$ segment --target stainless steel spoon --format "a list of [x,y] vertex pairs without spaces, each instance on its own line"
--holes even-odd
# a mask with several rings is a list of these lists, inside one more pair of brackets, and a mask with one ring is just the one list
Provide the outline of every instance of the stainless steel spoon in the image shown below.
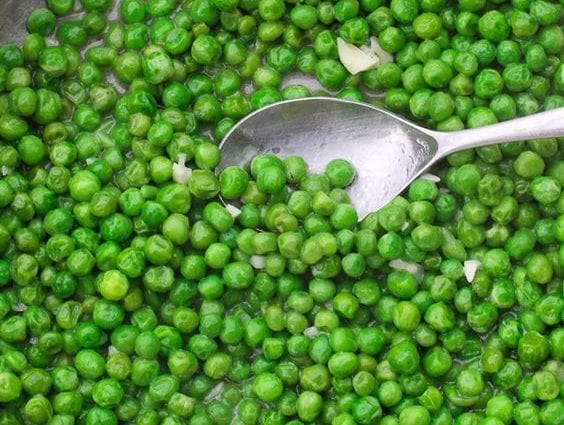
[[382,207],[400,193],[416,178],[445,155],[465,149],[498,143],[540,138],[564,136],[564,107],[480,128],[453,132],[439,132],[426,129],[384,110],[367,104],[326,97],[314,97],[277,103],[258,110],[241,120],[226,136],[220,145],[223,158],[219,170],[231,165],[246,165],[254,155],[264,152],[270,152],[282,157],[294,154],[303,156],[314,171],[321,172],[329,161],[336,158],[348,159],[356,167],[357,177],[348,190],[351,199],[361,217]]

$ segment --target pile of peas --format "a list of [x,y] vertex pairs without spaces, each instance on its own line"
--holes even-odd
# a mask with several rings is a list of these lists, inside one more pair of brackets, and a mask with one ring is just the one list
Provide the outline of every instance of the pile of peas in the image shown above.
[[[235,123],[251,111],[274,102],[317,94],[303,85],[285,83],[287,74],[313,75],[329,94],[362,102],[384,91],[383,105],[443,131],[480,126],[564,105],[563,4],[544,0],[340,0],[336,1],[230,0],[49,0],[28,18],[24,46],[0,45],[0,425],[306,425],[562,425],[564,420],[564,213],[562,139],[532,140],[473,149],[451,155],[434,169],[441,182],[421,177],[386,207],[360,220],[345,191],[356,175],[352,164],[336,158],[320,173],[311,172],[303,158],[258,154],[246,168],[230,167],[215,173],[221,158],[217,143]],[[395,60],[351,77],[338,59],[336,37],[361,46],[373,35]],[[184,161],[192,171],[187,182],[176,179],[173,169]],[[479,261],[475,276],[467,276],[467,260]]]

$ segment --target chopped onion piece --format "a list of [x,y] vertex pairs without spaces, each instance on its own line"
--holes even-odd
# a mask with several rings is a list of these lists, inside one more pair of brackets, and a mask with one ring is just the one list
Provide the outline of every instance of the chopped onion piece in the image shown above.
[[423,277],[424,272],[423,267],[416,263],[412,262],[407,262],[400,259],[396,259],[389,262],[390,267],[399,270],[403,270],[408,272],[416,277],[416,279],[420,281]]
[[441,181],[440,177],[430,173],[425,173],[420,176],[421,179],[430,181],[436,183],[437,183]]
[[241,213],[241,210],[235,206],[231,204],[226,204],[225,209],[231,214],[233,218],[237,218]]
[[262,269],[265,267],[265,263],[266,257],[262,255],[252,255],[249,261],[252,267],[256,269]]
[[192,173],[192,169],[185,166],[186,158],[186,154],[178,154],[178,163],[173,163],[172,171],[173,179],[176,183],[185,184],[189,181]]
[[27,305],[23,303],[19,302],[13,306],[13,310],[17,312],[22,312],[26,310],[27,309]]
[[450,193],[450,189],[449,189],[445,187],[441,187],[440,189],[439,187],[439,192],[445,194]]
[[340,38],[337,38],[338,55],[341,62],[349,72],[350,74],[354,75],[366,70],[375,68],[380,62],[378,56],[362,50],[353,44],[347,42]]
[[176,183],[187,184],[190,179],[192,173],[192,169],[188,168],[189,167],[182,166],[174,162],[172,172],[173,170],[173,179]]
[[392,54],[384,50],[380,45],[377,37],[373,36],[370,39],[370,47],[366,46],[362,46],[360,49],[366,52],[367,50],[377,57],[378,57],[379,63],[392,62],[394,58]]
[[203,400],[204,404],[212,401],[218,398],[221,393],[222,393],[225,383],[224,381],[220,381],[217,385],[212,388],[208,394]]
[[9,175],[13,170],[13,169],[6,166],[2,166],[0,169],[2,175],[5,176]]
[[313,338],[317,336],[320,332],[319,331],[315,326],[313,326],[306,328],[303,332],[303,334],[309,338]]
[[400,230],[404,231],[408,229],[410,223],[408,222],[410,221],[405,221]]
[[477,260],[465,260],[463,266],[466,279],[470,284],[473,280],[479,267],[481,266],[481,262]]
[[87,157],[85,161],[87,165],[90,165],[97,160],[95,159],[97,158],[91,157],[88,158]]
[[108,356],[111,356],[119,352],[119,350],[115,347],[112,345],[111,344],[108,348]]

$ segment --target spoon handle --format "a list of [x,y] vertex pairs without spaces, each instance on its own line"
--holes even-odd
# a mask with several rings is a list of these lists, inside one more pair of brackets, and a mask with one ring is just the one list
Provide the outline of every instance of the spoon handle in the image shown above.
[[564,107],[555,109],[491,125],[478,128],[452,132],[439,132],[433,131],[432,136],[438,141],[438,149],[437,156],[442,157],[448,154],[465,149],[479,147],[498,143],[511,142],[540,138],[559,137],[564,137]]

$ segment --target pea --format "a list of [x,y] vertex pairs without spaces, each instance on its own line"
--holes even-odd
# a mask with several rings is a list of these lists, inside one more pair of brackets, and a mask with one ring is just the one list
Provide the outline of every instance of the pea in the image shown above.
[[16,399],[20,396],[22,389],[22,385],[20,381],[17,376],[11,373],[7,372],[1,372],[0,379],[3,383],[2,387],[2,391],[0,394],[1,399],[4,403],[12,401]]
[[404,0],[395,0],[390,3],[390,9],[394,18],[403,24],[409,23],[413,21],[417,17],[418,11],[418,5],[416,2]]
[[497,11],[489,11],[480,18],[478,25],[479,25],[479,31],[482,36],[490,41],[499,42],[506,39],[509,34],[510,28],[508,23],[503,14]]
[[266,401],[273,401],[279,398],[282,394],[283,389],[281,380],[276,376],[277,375],[265,373],[257,376],[253,384],[253,391],[261,400]]
[[502,91],[504,83],[504,81],[501,76],[498,72],[492,69],[487,69],[481,71],[476,77],[474,85],[475,85],[475,89],[476,95],[483,98],[487,98],[491,99]]
[[439,16],[433,13],[429,12],[424,12],[416,17],[413,22],[414,31],[417,36],[423,39],[431,39],[436,38],[439,34],[442,28],[442,24],[441,20]]
[[390,26],[381,31],[378,38],[379,42],[383,49],[391,53],[395,53],[398,52],[405,46],[406,42],[405,34],[398,27]]
[[504,70],[503,76],[505,85],[509,90],[514,91],[521,91],[529,88],[532,83],[532,75],[527,66],[524,67],[519,64],[509,64]]
[[320,81],[322,85],[330,89],[340,88],[344,82],[346,78],[347,74],[345,68],[338,62],[332,59],[323,59],[318,61],[315,68],[315,72],[317,77]]
[[453,76],[451,67],[446,63],[440,59],[431,59],[424,65],[423,70],[423,77],[426,83],[435,88],[440,88],[445,86],[449,83]]

